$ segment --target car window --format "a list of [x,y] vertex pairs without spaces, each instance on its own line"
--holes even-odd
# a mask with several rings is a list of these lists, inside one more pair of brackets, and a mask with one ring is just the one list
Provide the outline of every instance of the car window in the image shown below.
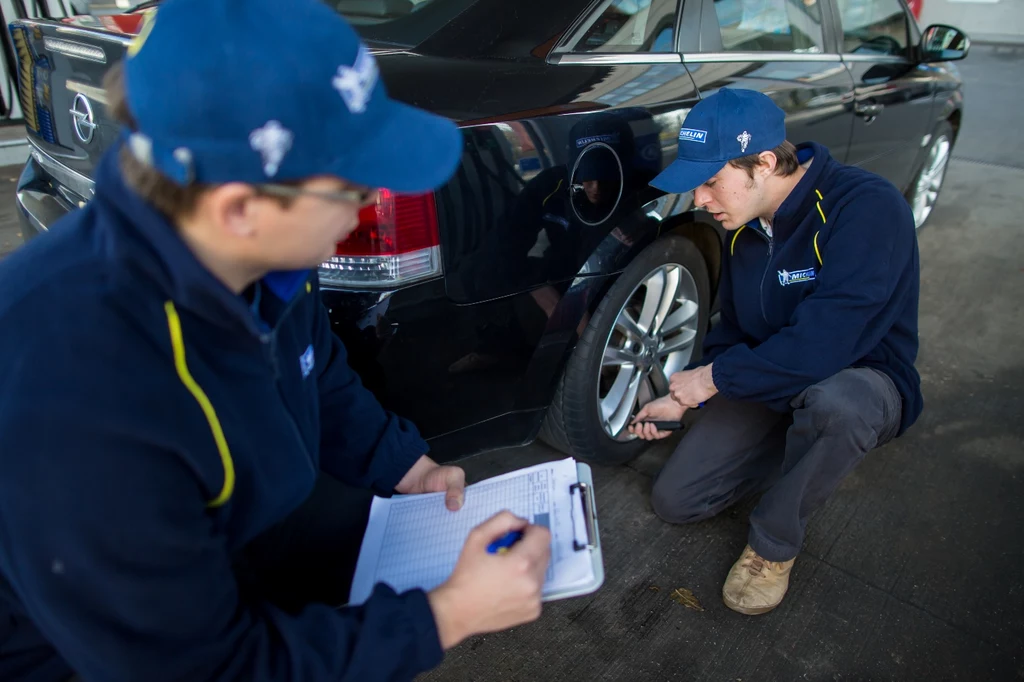
[[677,0],[611,0],[600,14],[595,15],[574,47],[574,51],[591,52],[622,52],[637,53],[674,51],[674,34]]
[[798,52],[819,53],[824,51],[823,33],[819,0],[713,0],[721,32],[723,49],[727,51],[772,52]]
[[905,56],[907,50],[909,25],[907,16],[899,0],[837,0],[843,27],[843,52],[853,54]]

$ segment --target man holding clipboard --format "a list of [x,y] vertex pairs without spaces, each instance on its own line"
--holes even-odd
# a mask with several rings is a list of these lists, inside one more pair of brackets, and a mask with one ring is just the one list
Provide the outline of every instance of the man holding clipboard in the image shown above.
[[[107,98],[126,129],[98,169],[94,200],[15,253],[0,269],[0,680],[43,682],[77,680],[406,680],[440,663],[444,651],[471,634],[501,630],[539,617],[550,533],[504,511],[474,528],[450,577],[436,589],[397,592],[381,584],[361,606],[341,608],[365,526],[372,494],[446,492],[448,510],[462,507],[465,478],[461,468],[434,464],[414,426],[382,408],[349,367],[319,297],[315,269],[357,225],[359,208],[375,200],[377,186],[408,192],[432,190],[446,182],[461,160],[461,135],[453,123],[388,99],[373,57],[340,15],[319,0],[166,0],[125,61],[124,81],[109,79]],[[523,536],[503,553],[486,551],[510,532]]]

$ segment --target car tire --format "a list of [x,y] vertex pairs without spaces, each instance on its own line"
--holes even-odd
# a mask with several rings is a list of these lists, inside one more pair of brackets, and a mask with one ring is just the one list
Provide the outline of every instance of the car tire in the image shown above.
[[935,128],[928,148],[925,153],[921,166],[908,191],[907,200],[912,209],[916,228],[920,228],[925,224],[932,213],[942,187],[952,152],[953,136],[953,129],[949,121],[942,121]]
[[710,307],[710,287],[707,264],[697,247],[687,238],[671,234],[654,242],[638,255],[621,274],[597,307],[566,365],[538,436],[549,445],[582,461],[609,465],[622,464],[636,457],[648,443],[632,437],[624,427],[643,403],[667,393],[667,377],[699,357],[707,327]]

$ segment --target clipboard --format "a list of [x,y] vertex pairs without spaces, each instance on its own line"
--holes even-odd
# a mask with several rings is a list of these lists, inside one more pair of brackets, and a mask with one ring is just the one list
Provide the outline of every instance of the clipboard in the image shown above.
[[447,580],[457,562],[469,531],[504,508],[535,524],[547,526],[552,534],[551,564],[541,596],[543,602],[591,594],[603,585],[605,574],[591,468],[571,457],[515,470],[467,486],[464,505],[455,515],[444,507],[444,492],[374,498],[350,590],[349,604],[358,605],[369,597],[377,583],[387,583],[397,592],[418,587],[428,591]]
[[[594,576],[593,580],[585,584],[542,595],[542,602],[546,602],[587,595],[597,591],[603,584],[605,577],[592,474],[590,466],[584,463],[576,462],[578,481],[570,486],[570,495],[573,505],[582,505],[584,527],[578,530],[583,532],[583,542],[574,537],[574,551],[580,552],[585,551],[590,553]],[[579,537],[580,533],[574,528],[574,535]]]

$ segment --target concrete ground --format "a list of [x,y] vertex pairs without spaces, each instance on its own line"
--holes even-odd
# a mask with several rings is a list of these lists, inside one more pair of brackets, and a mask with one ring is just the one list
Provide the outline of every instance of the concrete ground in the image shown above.
[[0,259],[12,252],[22,243],[21,229],[18,223],[16,206],[13,197],[18,176],[22,168],[14,166],[0,167]]
[[[595,467],[596,491],[605,556],[606,583],[595,595],[548,604],[540,621],[499,634],[475,637],[451,651],[443,665],[421,678],[428,681],[651,680],[763,681],[774,680],[1024,680],[1024,444],[1024,237],[1019,216],[1024,175],[1024,140],[1019,131],[1024,94],[1013,86],[1024,50],[976,45],[962,67],[968,95],[965,125],[938,207],[920,235],[922,278],[919,366],[927,405],[919,423],[902,438],[869,455],[810,522],[806,544],[795,565],[789,596],[775,612],[753,618],[728,611],[720,600],[721,581],[745,544],[750,501],[710,521],[686,527],[668,526],[653,515],[648,502],[652,479],[673,449],[675,439],[664,440],[627,467]],[[462,462],[472,481],[560,456],[540,443],[524,448],[489,453]],[[0,200],[0,257],[20,243],[11,199]],[[670,596],[678,587],[691,590],[700,607],[685,607]],[[11,183],[18,169],[0,169],[0,183]]]
[[[728,610],[720,599],[722,581],[745,544],[751,501],[715,519],[685,527],[670,526],[654,516],[648,501],[652,481],[678,441],[671,438],[650,448],[640,459],[624,467],[594,469],[607,576],[604,587],[592,596],[548,604],[540,620],[509,632],[473,638],[451,651],[443,665],[421,679],[433,681],[606,680],[610,681],[927,680],[1024,680],[1024,387],[1024,232],[1021,228],[1021,189],[1024,185],[1024,137],[1017,133],[1024,94],[1010,85],[1024,62],[1024,50],[976,45],[961,67],[968,95],[964,127],[938,206],[919,236],[922,266],[919,364],[927,404],[919,423],[902,438],[870,454],[810,521],[806,544],[795,565],[789,595],[775,612],[751,618]],[[519,450],[488,453],[462,463],[472,481],[560,455],[539,443]],[[678,587],[692,590],[704,610],[684,607],[670,596]]]

